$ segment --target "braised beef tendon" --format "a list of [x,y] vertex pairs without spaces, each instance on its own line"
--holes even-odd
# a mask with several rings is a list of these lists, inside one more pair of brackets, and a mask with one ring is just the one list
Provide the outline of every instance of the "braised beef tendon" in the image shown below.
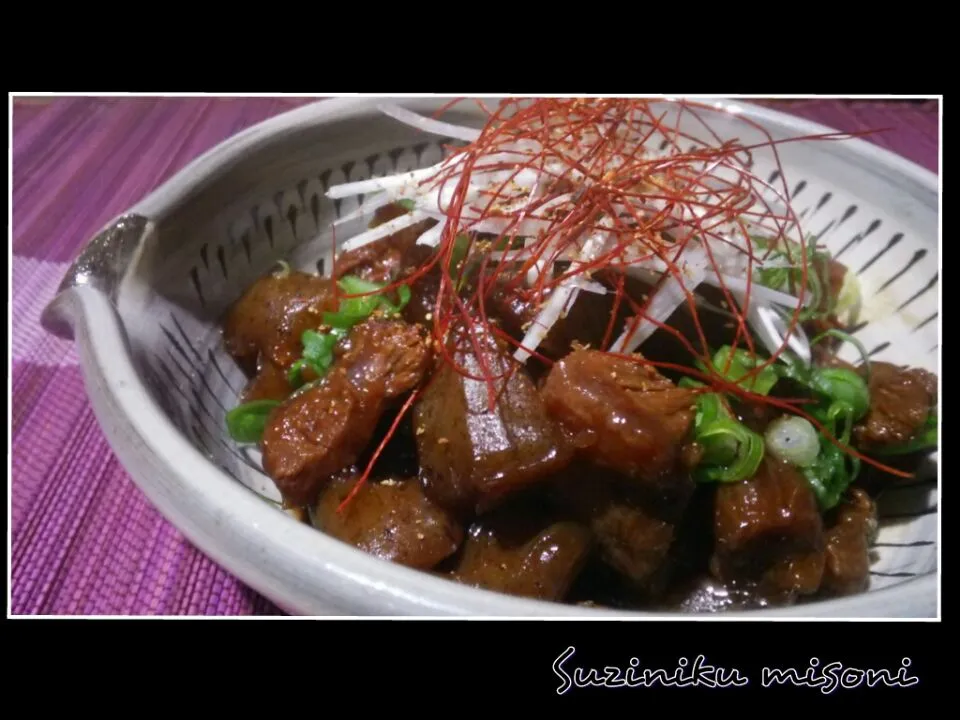
[[823,522],[815,495],[801,474],[790,464],[766,456],[753,479],[719,484],[715,493],[714,522],[715,548],[711,564],[713,573],[719,580],[730,585],[754,587],[764,596],[781,600],[817,593],[823,576],[825,561],[825,539]]
[[371,319],[354,327],[346,339],[331,370],[320,382],[290,398],[273,411],[265,428],[262,443],[264,469],[274,481],[288,504],[304,505],[312,502],[322,483],[331,475],[352,464],[372,440],[376,426],[388,402],[415,388],[423,378],[431,358],[430,346],[423,329],[400,320]]
[[590,531],[578,523],[551,517],[545,513],[535,511],[524,502],[517,506],[495,510],[479,519],[469,528],[457,568],[452,573],[452,579],[468,585],[524,597],[553,601],[562,601],[589,557],[592,544]]
[[569,467],[551,489],[552,499],[566,512],[589,527],[595,539],[600,559],[648,597],[656,596],[670,579],[677,530],[694,490],[694,484],[689,475],[679,474],[668,493],[657,495],[615,474],[585,463],[578,463]]
[[[805,244],[774,215],[743,204],[761,196],[747,172],[728,182],[704,168],[704,152],[635,147],[634,101],[549,100],[505,115],[495,111],[477,142],[450,163],[329,188],[331,199],[363,193],[362,204],[382,202],[369,226],[333,262],[329,279],[287,269],[258,279],[228,312],[222,325],[225,347],[251,381],[236,406],[225,412],[225,429],[237,444],[260,444],[264,466],[288,508],[307,509],[315,529],[373,556],[463,585],[522,597],[631,611],[724,612],[867,592],[877,518],[874,496],[910,474],[938,443],[938,376],[926,371],[872,360],[843,317],[859,303],[854,274],[811,238]],[[811,341],[810,352],[775,352],[760,323],[765,310],[794,317]],[[738,152],[733,141],[707,152],[719,161]],[[703,211],[685,218],[691,202]]]
[[301,506],[311,503],[323,482],[332,474],[353,463],[371,439],[379,417],[383,395],[360,391],[348,380],[345,368],[334,368],[321,383],[286,401],[271,414],[264,431],[262,442],[263,469],[274,482],[288,505]]
[[[370,282],[386,284],[397,278],[404,266],[406,256],[414,247],[418,237],[435,224],[436,220],[427,220],[401,230],[389,236],[344,253],[336,259],[335,270],[337,279],[346,275],[354,275]],[[374,228],[409,213],[399,204],[389,204],[377,209],[369,228]]]
[[245,403],[260,400],[270,400],[283,401],[290,395],[293,389],[288,380],[286,371],[282,369],[270,361],[261,361],[257,374],[244,390],[241,396],[241,402]]
[[450,515],[426,497],[416,477],[410,478],[387,477],[365,483],[347,504],[340,508],[359,480],[362,474],[354,469],[339,474],[323,487],[310,515],[314,526],[340,540],[378,557],[421,570],[430,570],[457,550],[464,537],[463,527]]
[[318,327],[322,321],[322,313],[336,309],[336,287],[330,279],[296,271],[267,275],[257,280],[231,308],[224,319],[223,336],[226,349],[248,375],[253,375],[262,363],[270,363],[285,371],[299,358],[302,350],[301,338],[304,331]]
[[[607,331],[607,322],[597,320],[607,318],[614,309],[615,301],[613,294],[599,294],[584,292],[579,295],[577,300],[550,330],[538,348],[537,353],[554,360],[564,357],[575,342],[585,346],[597,346],[601,344]],[[488,298],[490,315],[500,321],[503,329],[520,342],[534,321],[542,304],[548,300],[552,292],[548,289],[534,299],[530,291],[501,282],[495,285]],[[621,308],[621,320],[627,315]]]
[[404,256],[404,264],[399,275],[411,290],[411,298],[403,311],[403,317],[409,322],[417,323],[429,328],[434,327],[433,318],[442,281],[441,263],[437,262],[425,269],[434,253],[433,249],[423,246],[414,245]]
[[[513,493],[548,479],[568,463],[571,456],[558,428],[548,416],[536,388],[523,367],[514,363],[506,348],[488,336],[477,337],[478,353],[464,332],[451,342],[454,365],[444,362],[424,391],[414,410],[414,424],[423,479],[428,495],[444,506],[460,512],[484,512],[504,501]],[[491,409],[488,381],[484,380],[486,371],[492,379],[496,399]]]
[[861,592],[867,589],[869,583],[870,563],[870,549],[876,534],[878,525],[876,504],[864,490],[855,487],[836,510],[826,533],[826,562],[822,588],[825,593],[836,595],[846,595]]
[[902,368],[886,362],[873,362],[870,366],[869,388],[870,392],[870,408],[868,414],[854,430],[854,436],[859,446],[868,452],[907,443],[919,433],[937,404],[938,382],[936,375],[920,368]]
[[694,417],[695,394],[689,390],[677,388],[672,382],[652,368],[635,361],[592,350],[574,350],[552,368],[541,391],[546,410],[560,423],[580,457],[654,487],[671,484],[681,456],[681,447],[688,437]]

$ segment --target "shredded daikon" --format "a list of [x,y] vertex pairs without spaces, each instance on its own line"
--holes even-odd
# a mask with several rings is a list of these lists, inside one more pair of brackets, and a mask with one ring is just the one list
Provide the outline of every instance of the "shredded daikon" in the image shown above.
[[330,187],[326,194],[328,198],[339,199],[361,194],[371,194],[377,191],[390,190],[398,190],[398,194],[413,195],[418,191],[418,183],[423,179],[438,171],[439,167],[431,167],[400,174],[345,183]]
[[381,112],[403,123],[430,133],[468,142],[473,142],[479,138],[481,134],[480,130],[452,124],[424,117],[420,115],[395,104],[382,104],[377,107]]
[[435,248],[439,245],[445,228],[448,222],[445,217],[441,222],[426,231],[417,239],[416,244]]
[[681,274],[686,277],[682,281],[672,274],[667,278],[650,299],[645,314],[637,324],[636,318],[627,321],[627,327],[611,348],[611,352],[626,353],[633,352],[660,327],[657,323],[663,324],[681,304],[688,300],[687,292],[693,293],[698,285],[706,279],[708,262],[705,252],[698,246],[688,246],[678,263],[685,269]]
[[425,213],[415,210],[387,222],[374,228],[361,233],[344,242],[340,251],[345,252],[362,247],[382,238],[387,237],[428,218]]
[[[521,342],[521,347],[515,351],[514,356],[517,361],[524,362],[530,357],[531,351],[535,351],[562,315],[569,311],[578,296],[580,289],[574,281],[575,276],[571,276],[559,284],[536,317]],[[603,232],[589,236],[576,260],[582,262],[590,262],[601,255],[609,239],[609,233]],[[612,221],[605,217],[600,224],[610,228]]]
[[368,220],[373,217],[378,209],[393,202],[393,198],[388,194],[384,192],[380,192],[367,196],[364,203],[352,211],[334,221],[333,226],[338,227],[356,219],[364,220]]

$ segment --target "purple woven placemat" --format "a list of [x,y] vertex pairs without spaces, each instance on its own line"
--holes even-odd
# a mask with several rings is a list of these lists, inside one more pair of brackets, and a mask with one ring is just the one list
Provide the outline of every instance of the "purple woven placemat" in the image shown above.
[[[13,145],[12,540],[12,614],[186,614],[219,615],[281,614],[279,610],[196,550],[149,505],[117,461],[98,426],[85,395],[77,355],[71,344],[44,334],[38,318],[79,248],[103,225],[200,154],[246,127],[305,102],[299,99],[104,99],[66,98],[43,104],[14,104]],[[846,131],[888,126],[894,129],[870,140],[936,172],[938,152],[938,103],[803,101],[773,104],[795,114]]]

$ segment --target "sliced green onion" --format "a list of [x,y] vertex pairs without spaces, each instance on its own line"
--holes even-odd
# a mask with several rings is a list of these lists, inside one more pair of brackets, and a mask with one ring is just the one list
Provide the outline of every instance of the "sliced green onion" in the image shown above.
[[384,286],[355,276],[348,276],[341,277],[337,284],[348,294],[353,295],[360,295],[376,293],[382,290]]
[[[362,296],[342,299],[338,312],[324,313],[322,321],[332,329],[327,333],[320,333],[314,330],[306,330],[301,337],[303,348],[302,357],[293,363],[286,375],[288,383],[297,390],[295,396],[315,383],[303,384],[303,370],[310,368],[322,380],[334,362],[334,350],[336,345],[349,331],[353,326],[365,320],[380,307],[384,307],[388,312],[399,313],[412,297],[411,289],[405,285],[398,287],[399,304],[395,305],[382,295],[374,294],[382,290],[383,286],[352,276],[345,276],[338,281],[339,286],[348,294]],[[226,423],[231,436],[237,442],[254,443],[260,440],[269,412],[280,403],[273,400],[260,400],[238,406],[226,413]]]
[[287,380],[289,385],[295,388],[297,388],[301,386],[303,382],[302,377],[302,371],[308,365],[306,361],[302,359],[299,359],[293,364],[287,372]]
[[776,457],[799,467],[807,467],[814,464],[820,452],[820,440],[819,435],[813,425],[803,418],[795,416],[783,416],[770,423],[765,432],[766,448]]
[[399,300],[399,304],[395,305],[390,302],[385,298],[381,298],[381,304],[395,314],[399,314],[408,303],[412,297],[412,290],[406,285],[402,285],[397,288],[397,293]]
[[[829,307],[825,310],[820,310],[824,295],[823,283],[814,261],[816,256],[815,255],[808,257],[808,264],[806,282],[806,290],[811,296],[805,308],[798,314],[798,318],[802,323],[811,320],[821,315],[828,315],[830,311]],[[802,269],[797,269],[796,283],[800,285],[803,279]]]
[[[818,250],[815,237],[810,236],[804,246],[803,261],[807,267],[807,277],[806,290],[811,296],[809,303],[799,314],[799,319],[805,322],[819,316],[830,314],[831,308],[820,310],[825,291],[824,283],[817,266],[817,260],[829,262],[829,254]],[[757,269],[755,276],[759,283],[772,289],[783,291],[789,291],[800,285],[803,279],[803,265],[790,264],[790,265]],[[751,236],[751,240],[762,250],[767,251],[773,247],[773,239]],[[769,258],[782,258],[790,260],[790,255],[785,249],[775,248],[770,254]],[[784,241],[794,247],[795,254],[801,252],[799,243]]]
[[463,284],[467,275],[465,269],[461,267],[468,255],[471,245],[471,239],[469,235],[464,234],[460,234],[456,236],[451,252],[450,262],[448,268],[450,275],[456,282],[456,288],[459,292]]
[[291,267],[287,261],[283,260],[278,260],[276,264],[280,267],[273,273],[274,278],[281,279],[290,275],[292,271]]
[[234,440],[241,443],[258,443],[262,437],[266,423],[271,412],[282,403],[275,400],[264,399],[249,402],[241,405],[229,411],[226,415],[226,423],[228,431]]
[[337,343],[342,336],[341,332],[335,333],[321,334],[313,330],[306,330],[303,334],[301,339],[304,349],[303,358],[312,365],[318,366],[327,369],[333,363],[333,352]]
[[822,510],[829,510],[836,506],[847,489],[855,479],[860,469],[860,459],[848,455],[830,441],[823,441],[821,445],[821,450],[815,462],[801,470],[814,493]]
[[847,342],[855,346],[861,356],[866,377],[867,382],[869,382],[870,372],[870,365],[869,354],[863,344],[856,338],[850,334],[837,329],[829,329],[812,339],[809,343],[811,347],[815,345],[827,337],[833,337],[843,342]]
[[842,405],[854,421],[863,417],[869,409],[870,403],[869,386],[858,372],[845,368],[819,368],[805,365],[798,361],[779,366],[779,374],[783,377],[790,378],[820,397],[823,402],[812,413],[820,420],[836,405]]
[[297,389],[291,394],[289,399],[295,398],[299,396],[313,388],[319,386],[324,380],[323,378],[319,378],[303,385]]
[[413,296],[409,286],[402,285],[397,288],[399,303],[395,305],[382,294],[374,294],[383,290],[386,286],[375,283],[353,276],[345,276],[337,283],[347,294],[360,296],[342,299],[338,311],[323,314],[323,323],[336,329],[348,330],[371,315],[381,307],[394,314],[399,314]]
[[868,412],[870,404],[870,395],[868,386],[862,377],[854,371],[844,368],[823,368],[816,369],[810,374],[809,387],[816,392],[833,403],[841,403],[847,406],[852,413],[854,420],[859,420]]
[[323,323],[335,329],[344,330],[348,330],[368,318],[372,312],[365,312],[361,313],[340,311],[341,312],[329,312],[323,314]]
[[724,377],[728,380],[741,385],[752,392],[762,395],[767,395],[780,379],[775,366],[769,365],[742,382],[739,381],[764,363],[761,359],[752,357],[750,353],[743,349],[734,350],[729,346],[723,346],[715,354],[712,360],[714,368],[721,373],[727,368]]
[[757,434],[736,421],[727,420],[713,424],[709,429],[697,435],[697,440],[704,448],[704,457],[696,471],[699,481],[734,482],[747,479],[755,475],[764,455],[764,440]]
[[347,334],[346,330],[335,328],[331,332],[323,334],[313,330],[306,330],[301,337],[301,342],[304,348],[302,357],[294,363],[288,371],[287,376],[289,384],[296,388],[303,384],[302,371],[309,366],[317,376],[322,378],[333,364],[334,360],[334,350],[337,343]]
[[697,404],[697,409],[695,417],[695,428],[708,427],[719,420],[723,418],[729,417],[723,405],[720,395],[713,393],[704,393],[698,397]]
[[716,393],[704,393],[698,397],[696,414],[694,422],[694,439],[704,450],[703,456],[694,474],[695,479],[700,482],[734,482],[750,478],[755,474],[764,454],[764,445],[762,437],[732,418]]
[[415,201],[411,199],[398,199],[395,203],[407,211],[411,212],[415,209],[416,205]]

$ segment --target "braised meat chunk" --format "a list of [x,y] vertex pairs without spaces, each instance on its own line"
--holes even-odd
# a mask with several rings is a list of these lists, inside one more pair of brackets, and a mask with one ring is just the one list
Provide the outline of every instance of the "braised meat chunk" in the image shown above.
[[[374,554],[386,575],[425,574],[441,595],[497,599],[474,588],[552,602],[630,612],[726,612],[798,604],[816,614],[815,600],[868,592],[873,559],[897,566],[895,543],[875,543],[880,492],[901,506],[883,514],[921,530],[938,505],[927,493],[936,482],[939,376],[917,367],[937,349],[927,321],[867,353],[859,313],[877,318],[857,279],[873,261],[845,266],[822,244],[781,219],[802,216],[786,206],[806,185],[780,170],[768,179],[785,190],[777,208],[758,199],[746,174],[728,183],[730,164],[749,160],[742,144],[709,129],[712,105],[654,108],[644,100],[553,98],[466,108],[454,99],[429,119],[387,109],[381,150],[366,157],[370,179],[331,170],[321,178],[326,197],[362,207],[334,221],[339,256],[315,262],[325,278],[286,270],[258,280],[224,318],[224,345],[247,377],[243,395],[223,410],[221,430],[243,451],[257,444],[287,513],[304,517],[341,552]],[[702,137],[667,137],[656,124],[669,108],[696,114]],[[932,279],[899,307],[936,319]],[[206,424],[194,440],[218,462],[233,448]],[[225,388],[201,367],[180,389],[184,392]],[[918,358],[905,368],[878,360],[887,347]],[[418,131],[446,133],[437,144],[409,139]],[[236,387],[215,356],[209,368]],[[851,204],[837,222],[859,224]],[[311,242],[297,248],[297,256],[320,249]],[[724,128],[737,118],[720,111]]]
[[854,430],[854,436],[858,444],[866,450],[884,448],[908,442],[922,429],[931,411],[937,406],[938,381],[934,374],[919,368],[902,368],[886,362],[873,362],[870,366],[871,370],[869,379],[870,407],[868,414]]
[[[453,341],[454,366],[445,362],[431,379],[414,411],[414,423],[423,477],[428,494],[446,507],[464,511],[471,510],[481,513],[495,506],[511,494],[548,478],[566,465],[570,456],[559,430],[546,414],[539,394],[523,368],[515,364],[505,348],[485,335],[476,340],[481,356],[476,353],[464,334]],[[486,372],[493,378],[492,386],[482,379]],[[494,389],[494,405],[490,406],[490,388]]]
[[575,350],[553,366],[542,389],[544,403],[550,415],[559,421],[582,458],[649,484],[669,483],[680,457],[681,447],[688,435],[694,418],[695,395],[691,391],[677,388],[669,379],[641,363],[591,350]]
[[270,400],[283,401],[289,396],[293,389],[289,383],[286,372],[271,361],[261,361],[257,374],[242,393],[241,401],[245,403],[260,400]]
[[677,535],[677,527],[695,487],[689,475],[679,474],[668,494],[654,495],[630,482],[590,465],[578,463],[567,470],[553,488],[553,496],[562,508],[590,528],[596,541],[601,559],[636,587],[654,595],[661,590],[669,575],[671,555]]
[[[437,223],[435,220],[426,220],[403,229],[389,236],[342,254],[336,261],[336,276],[354,275],[370,282],[385,284],[390,282],[398,276],[403,266],[406,254],[411,251],[420,235]],[[388,204],[377,209],[370,227],[374,228],[409,213],[406,209],[397,204]]]
[[714,517],[715,548],[712,563],[714,575],[727,584],[756,586],[761,593],[774,597],[814,594],[819,588],[825,565],[825,541],[823,523],[816,498],[803,476],[791,465],[766,456],[753,478],[745,481],[720,484],[716,491]]
[[301,339],[303,332],[320,326],[323,312],[336,310],[336,288],[331,280],[302,272],[292,271],[283,275],[267,275],[256,281],[230,310],[225,318],[223,332],[225,347],[247,374],[252,376],[262,363],[269,362],[284,370],[290,367],[300,356],[302,350]]
[[[551,359],[558,359],[565,356],[574,342],[587,346],[598,346],[603,340],[607,330],[608,321],[598,322],[598,318],[607,319],[614,308],[615,300],[613,295],[583,292],[552,327],[536,350],[538,354]],[[529,290],[516,288],[505,282],[500,282],[493,288],[488,301],[490,314],[500,320],[504,330],[518,341],[522,339],[544,304],[549,300],[552,290],[548,288],[534,300]],[[626,314],[621,310],[621,319]]]
[[835,518],[826,532],[826,562],[822,588],[826,592],[837,595],[849,595],[866,590],[869,582],[870,562],[870,547],[876,534],[878,521],[875,503],[865,491],[856,487],[836,510]]
[[379,419],[389,401],[413,389],[423,378],[431,359],[430,346],[422,329],[399,320],[372,319],[354,327],[338,352],[338,356],[328,374],[317,384],[290,398],[273,412],[265,429],[262,442],[264,469],[277,485],[287,502],[293,505],[310,504],[323,482],[332,474],[352,464],[371,441]]
[[435,263],[422,272],[421,267],[429,262],[434,252],[432,248],[415,245],[405,254],[403,267],[399,275],[411,290],[411,297],[403,312],[403,317],[409,322],[417,323],[432,329],[434,324],[433,319],[443,276],[440,263]]
[[313,509],[312,520],[317,528],[347,543],[378,557],[418,569],[429,570],[457,551],[464,537],[463,528],[451,516],[429,500],[423,492],[417,479],[388,477],[364,484],[341,510],[337,511],[353,490],[360,477],[360,472],[341,472],[323,488]]
[[418,385],[427,371],[432,355],[428,336],[422,329],[398,319],[371,319],[354,328],[336,350],[337,360],[334,367],[343,369],[353,385],[358,391],[369,395],[382,394],[385,399],[393,399],[410,391]]
[[551,519],[544,514],[512,508],[495,511],[472,525],[469,530],[458,566],[451,576],[459,582],[490,590],[549,601],[562,601],[589,556],[592,543],[589,530],[574,522]]

